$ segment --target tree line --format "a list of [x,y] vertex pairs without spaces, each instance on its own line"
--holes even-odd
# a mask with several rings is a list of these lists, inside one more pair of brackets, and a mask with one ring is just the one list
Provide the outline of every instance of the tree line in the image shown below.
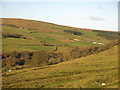
[[76,47],[71,50],[72,51],[67,52],[67,54],[60,53],[56,52],[44,51],[28,52],[29,51],[22,52],[18,52],[14,51],[9,53],[3,53],[2,56],[2,66],[5,67],[10,67],[18,65],[28,65],[32,67],[35,66],[35,67],[37,66],[50,65],[55,64],[69,60],[73,60],[72,59],[84,57],[89,55],[101,52],[106,50],[114,46],[119,44],[120,42],[117,41],[119,40],[116,40],[108,44],[104,45],[89,46],[86,48],[82,48]]
[[120,35],[120,33],[118,32],[113,32],[105,31],[95,30],[92,32],[97,32],[97,34],[96,35],[100,37],[104,38],[108,40],[113,40],[117,39]]
[[70,30],[65,30],[63,31],[74,35],[84,35],[80,32]]

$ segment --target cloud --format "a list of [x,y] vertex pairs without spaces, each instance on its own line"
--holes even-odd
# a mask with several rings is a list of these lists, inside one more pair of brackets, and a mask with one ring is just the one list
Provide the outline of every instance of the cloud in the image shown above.
[[95,21],[104,21],[104,19],[100,17],[91,16],[90,19],[94,20]]

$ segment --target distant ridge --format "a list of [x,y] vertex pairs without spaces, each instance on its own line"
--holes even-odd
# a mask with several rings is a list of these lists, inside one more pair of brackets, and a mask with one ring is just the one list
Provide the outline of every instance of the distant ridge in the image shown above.
[[[5,19],[8,20],[13,20],[11,19],[15,20],[19,20],[32,21],[40,22],[53,25],[65,27],[72,28],[78,30],[93,31],[96,31],[98,29],[94,29],[82,28],[74,27],[70,26],[57,24],[49,22],[41,21],[37,20],[33,20],[20,18],[0,18],[0,19],[5,20]],[[116,32],[116,33],[120,32],[118,29],[118,31],[114,31],[104,30],[100,30],[98,31],[111,32]]]

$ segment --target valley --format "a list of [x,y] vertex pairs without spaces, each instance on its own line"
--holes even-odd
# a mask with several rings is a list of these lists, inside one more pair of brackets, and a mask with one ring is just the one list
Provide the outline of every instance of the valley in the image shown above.
[[119,36],[120,38],[120,33],[116,32],[100,30],[95,30],[82,28],[78,28],[67,26],[59,25],[51,23],[40,21],[23,19],[15,18],[2,18],[2,70],[3,88],[118,88],[118,47],[120,43]]

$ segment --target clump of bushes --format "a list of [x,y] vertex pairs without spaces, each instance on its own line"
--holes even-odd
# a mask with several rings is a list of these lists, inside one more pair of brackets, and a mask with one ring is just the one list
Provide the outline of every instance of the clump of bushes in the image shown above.
[[12,27],[19,28],[18,26],[9,24],[1,24],[3,25]]
[[65,30],[63,31],[74,35],[84,35],[80,32],[70,30]]
[[95,34],[98,36],[104,38],[108,40],[113,40],[118,39],[118,37],[120,34],[120,33],[116,32],[111,32],[103,31],[95,30],[92,32],[97,32],[99,34]]
[[95,34],[98,36],[104,38],[108,40],[114,40],[118,38],[118,36],[110,34],[104,34],[98,33],[100,34]]
[[48,62],[48,58],[46,52],[36,52],[32,54],[34,55],[30,58],[32,58],[32,62],[34,66],[37,66],[44,65]]
[[31,67],[35,66],[50,65],[59,63],[64,61],[71,60],[77,58],[86,57],[84,56],[90,55],[92,54],[101,52],[110,48],[120,43],[120,42],[117,41],[120,41],[120,40],[116,40],[108,44],[104,45],[88,46],[90,47],[84,48],[77,48],[79,47],[74,48],[69,52],[65,54],[56,52],[39,51],[35,52],[18,52],[14,51],[9,53],[3,53],[2,56],[2,66],[5,67],[9,67],[19,65],[30,65]]
[[86,55],[91,55],[92,54],[101,52],[106,50],[120,43],[120,42],[117,41],[119,40],[116,40],[108,44],[104,45],[90,46],[86,48],[79,48],[77,47],[75,48],[70,52],[72,60],[73,59],[83,57],[88,56]]
[[40,41],[41,44],[45,46],[56,46],[53,44],[51,44],[45,41]]
[[2,37],[5,38],[21,38],[25,39],[27,38],[22,35],[16,34],[6,33],[2,33]]

